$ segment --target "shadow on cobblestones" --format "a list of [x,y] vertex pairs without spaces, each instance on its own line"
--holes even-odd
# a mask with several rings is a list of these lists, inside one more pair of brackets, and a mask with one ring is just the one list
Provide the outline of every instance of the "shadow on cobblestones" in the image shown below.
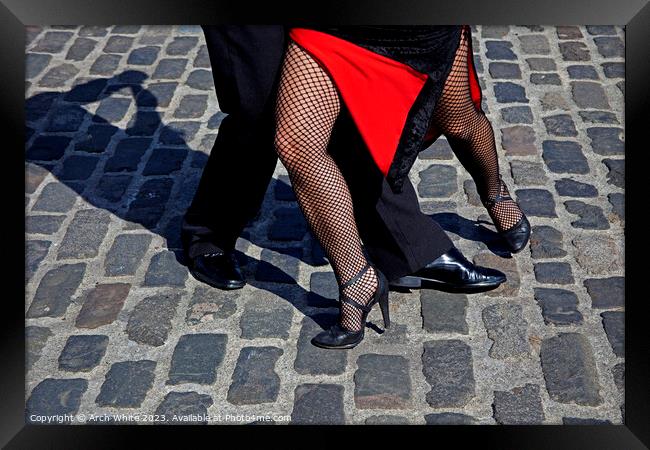
[[428,215],[434,220],[447,232],[453,233],[464,239],[472,241],[484,243],[491,252],[502,257],[511,257],[511,254],[503,243],[501,238],[498,233],[481,224],[488,224],[493,227],[491,222],[480,220],[476,221],[467,219],[455,213],[444,212]]
[[[202,167],[208,158],[204,153],[190,149],[186,143],[183,130],[177,130],[162,123],[155,94],[142,86],[148,75],[138,71],[127,71],[110,78],[99,78],[76,86],[68,92],[43,92],[25,100],[27,124],[35,124],[45,120],[44,129],[26,151],[26,162],[42,167],[53,174],[58,181],[45,186],[44,190],[52,191],[34,206],[37,211],[66,213],[73,203],[65,200],[71,195],[61,185],[68,187],[91,205],[106,210],[120,218],[141,226],[163,237],[181,263],[183,258],[179,243],[178,217],[184,213],[194,192],[183,192],[178,201],[169,202],[175,182],[169,174],[180,169],[184,161],[190,158],[192,165]],[[129,95],[135,99],[137,110],[124,130],[112,124],[124,114],[130,102]],[[96,113],[91,113],[83,107],[99,101]],[[90,124],[85,132],[77,131],[86,120]],[[116,133],[119,138],[114,148],[110,143]],[[28,125],[27,134],[28,141],[34,131]],[[94,171],[99,164],[100,170]]]
[[[128,222],[127,229],[141,226],[163,237],[179,263],[186,265],[180,242],[180,220],[188,206],[194,193],[195,186],[181,187],[184,191],[172,196],[176,176],[169,175],[179,169],[188,158],[193,167],[203,168],[208,157],[203,153],[189,148],[182,132],[162,123],[161,114],[155,110],[158,104],[155,94],[142,86],[148,75],[138,71],[126,71],[113,77],[96,79],[78,85],[66,92],[44,92],[26,99],[27,124],[44,123],[44,132],[39,133],[27,150],[26,162],[41,167],[54,175],[57,181],[43,188],[51,190],[34,209],[52,213],[64,213],[71,209],[73,203],[65,200],[72,194],[62,189],[64,185],[96,208],[103,209]],[[307,299],[309,292],[297,284],[294,277],[270,263],[237,251],[237,257],[243,266],[266,273],[262,282],[252,273],[248,280],[251,285],[281,297],[307,316],[314,314],[301,299]],[[134,97],[137,109],[134,116],[123,130],[113,124],[120,101],[126,94]],[[272,247],[273,252],[294,257],[301,261],[321,265],[327,262],[291,252],[296,248]],[[275,190],[291,191],[291,187],[283,181],[275,179]],[[338,306],[335,301],[324,300],[315,306],[320,309]],[[245,237],[258,246],[267,247],[253,234],[245,233]],[[84,107],[99,101],[97,113],[91,113]],[[329,324],[328,320],[315,318],[316,323],[324,328]],[[86,132],[79,132],[80,125],[87,120],[90,124]],[[291,216],[288,222],[304,222],[304,218]],[[34,132],[28,125],[27,141]],[[110,144],[116,134],[118,138],[116,146]],[[306,223],[298,223],[298,227],[306,227]]]

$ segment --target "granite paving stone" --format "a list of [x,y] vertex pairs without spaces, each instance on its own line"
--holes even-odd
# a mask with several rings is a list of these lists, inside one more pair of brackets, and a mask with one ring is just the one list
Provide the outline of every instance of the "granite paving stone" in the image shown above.
[[345,424],[344,402],[343,400],[344,386],[333,384],[319,384],[305,383],[297,386],[294,395],[294,403],[291,415],[291,424],[297,424],[326,425]]
[[421,311],[423,322],[423,327],[427,332],[434,333],[451,333],[468,334],[468,327],[466,319],[466,312],[468,305],[468,301],[466,295],[451,294],[439,291],[425,289],[420,291]]
[[489,355],[493,358],[498,359],[521,356],[528,354],[530,349],[528,340],[527,329],[527,323],[523,315],[523,311],[521,305],[509,304],[496,304],[486,307],[482,313],[482,318],[486,328],[488,337],[492,341],[492,345],[489,351]]
[[127,63],[133,65],[151,65],[156,59],[160,51],[160,48],[155,46],[147,46],[143,47],[137,48],[130,52],[129,57],[128,55]]
[[598,74],[593,66],[583,65],[573,65],[567,67],[567,71],[571,79],[598,79]]
[[564,61],[586,61],[590,60],[590,54],[588,48],[584,42],[568,41],[570,42],[560,42],[559,47],[562,57]]
[[543,118],[544,123],[547,131],[550,135],[570,137],[578,134],[573,121],[570,115],[566,114],[561,114],[559,115],[549,116]]
[[583,315],[578,309],[578,300],[577,295],[573,292],[565,289],[545,288],[536,288],[534,290],[534,296],[542,311],[542,315],[546,324],[551,324],[560,326],[578,324],[583,323]]
[[65,313],[72,299],[72,297],[80,284],[86,269],[86,263],[77,263],[75,264],[67,264],[59,266],[48,271],[41,280],[26,315],[28,318],[45,317],[62,317]]
[[67,340],[65,346],[58,359],[59,367],[61,370],[75,372],[86,372],[91,370],[98,365],[106,352],[109,341],[108,336],[102,335],[72,335]]
[[457,183],[457,173],[454,167],[445,165],[433,164],[419,173],[420,181],[418,185],[418,192],[421,197],[433,197],[438,198],[445,197],[449,197],[456,192],[458,188]]
[[494,84],[494,92],[498,103],[528,103],[529,101],[526,95],[524,87],[518,84],[507,82],[498,82]]
[[131,285],[127,283],[113,283],[109,284],[98,284],[94,287],[86,294],[80,311],[76,319],[75,326],[79,328],[88,328],[93,329],[114,322],[117,318],[125,302],[130,290]]
[[623,42],[620,38],[616,37],[595,37],[594,42],[598,48],[598,52],[605,58],[624,57],[624,46]]
[[222,293],[217,293],[216,289],[206,286],[200,286],[195,289],[186,314],[186,322],[191,325],[196,325],[200,323],[229,318],[237,311],[239,298],[240,294],[236,291],[226,291]]
[[404,417],[392,415],[377,415],[368,417],[365,421],[365,425],[409,425],[410,423],[408,419]]
[[599,83],[590,81],[571,81],[573,99],[579,108],[593,108],[610,109],[610,105],[603,87]]
[[625,343],[624,328],[625,320],[623,311],[606,311],[601,314],[604,329],[605,329],[608,340],[616,356],[623,357],[625,354]]
[[60,159],[63,155],[71,140],[69,137],[63,136],[38,136],[33,142],[26,153],[26,158],[31,161],[52,161]]
[[585,336],[578,333],[561,333],[556,336],[544,339],[541,345],[540,358],[547,390],[552,399],[561,403],[576,403],[580,405],[596,406],[602,403],[597,370],[592,348]]
[[547,140],[542,142],[542,158],[552,173],[560,173],[585,174],[589,172],[589,166],[586,158],[579,143],[571,141],[555,141]]
[[621,138],[623,134],[623,129],[610,127],[593,127],[586,130],[588,136],[591,140],[591,147],[595,153],[606,156],[615,155],[620,155],[624,153],[624,143]]
[[526,425],[541,424],[545,418],[540,393],[540,386],[532,384],[527,384],[522,387],[516,387],[509,391],[495,391],[493,407],[494,411],[494,418],[498,424],[507,425]]
[[95,399],[95,403],[100,406],[108,406],[126,408],[136,408],[140,406],[144,400],[147,393],[152,388],[154,377],[154,371],[156,367],[156,362],[149,360],[141,360],[137,361],[126,361],[114,363],[107,372],[99,394]]
[[606,111],[579,111],[579,114],[582,120],[587,123],[599,123],[614,124],[619,122],[614,113]]
[[425,421],[427,425],[474,425],[479,423],[475,418],[464,414],[456,413],[434,413],[425,415]]
[[126,328],[126,332],[130,340],[143,344],[154,346],[160,346],[164,344],[172,327],[171,321],[175,314],[180,300],[180,294],[177,292],[168,292],[151,296],[144,299],[135,305],[129,316]]
[[410,406],[412,397],[411,388],[411,382],[409,374],[409,362],[405,357],[397,355],[363,354],[357,360],[358,368],[354,375],[354,399],[356,407],[360,409],[404,409]]
[[625,363],[617,363],[612,369],[612,373],[614,380],[616,386],[618,390],[622,392],[624,391],[625,375]]
[[46,378],[37,385],[32,391],[26,403],[25,414],[26,422],[30,423],[38,423],[35,418],[31,419],[34,416],[48,416],[56,424],[71,423],[70,415],[77,413],[81,402],[81,398],[88,388],[88,381],[82,378],[60,379]]
[[515,258],[503,258],[491,252],[480,252],[473,258],[473,263],[480,266],[492,268],[503,272],[506,276],[507,280],[497,288],[493,290],[485,292],[484,295],[491,297],[512,297],[518,295],[521,282],[521,279]]
[[614,159],[605,159],[601,162],[603,162],[609,171],[607,175],[607,182],[612,185],[617,187],[624,188],[624,171],[625,167],[624,160]]
[[212,384],[217,380],[217,370],[224,357],[228,336],[224,334],[213,334],[201,333],[199,334],[189,334],[181,336],[173,351],[168,377],[166,384],[174,385],[183,383]]
[[554,59],[550,58],[540,57],[533,57],[529,58],[525,58],[531,71],[553,71],[557,69],[557,67]]
[[35,46],[31,48],[31,52],[52,53],[60,53],[73,35],[73,32],[57,31],[48,31],[36,42]]
[[501,129],[501,143],[503,148],[507,155],[522,156],[532,155],[538,153],[537,147],[535,144],[535,133],[532,127],[517,125]]
[[535,85],[562,85],[561,80],[558,74],[552,73],[532,73],[530,76],[530,82]]
[[589,198],[598,197],[598,191],[596,187],[590,184],[577,181],[567,178],[562,178],[562,179],[555,181],[555,188],[559,196]]
[[607,78],[625,78],[625,68],[624,63],[614,62],[608,62],[600,64],[604,73]]
[[51,241],[39,240],[28,240],[25,245],[25,274],[26,280],[30,279],[37,271],[41,262],[44,260],[48,253],[52,243]]
[[99,181],[95,193],[98,197],[112,203],[117,203],[123,199],[134,177],[131,175],[103,175]]
[[545,284],[551,283],[552,284],[574,284],[574,278],[569,264],[565,262],[539,262],[534,265],[535,278],[537,282]]
[[29,53],[25,55],[25,77],[27,79],[36,77],[39,74],[46,68],[52,59],[52,55],[46,55],[39,53]]
[[108,211],[99,209],[85,209],[77,212],[67,230],[57,254],[57,259],[81,259],[94,257],[98,254],[99,248],[107,232],[110,221],[110,215]]
[[269,403],[275,402],[278,396],[280,387],[280,379],[275,370],[275,366],[280,356],[284,353],[282,349],[275,347],[243,347],[240,353],[232,377],[232,383],[228,391],[227,398],[228,402],[239,405]]
[[625,298],[624,291],[625,280],[624,277],[610,277],[608,278],[592,278],[584,280],[584,285],[591,299],[591,304],[592,308],[606,309],[623,307]]
[[423,373],[431,389],[426,395],[426,400],[429,405],[435,408],[465,406],[475,395],[475,383],[471,348],[464,342],[457,340],[440,340],[438,341],[428,341],[424,343],[424,351],[422,355]]
[[517,189],[516,194],[517,200],[522,210],[527,216],[548,217],[557,217],[555,209],[555,203],[552,195],[549,191],[542,189]]
[[82,38],[81,37],[76,39],[72,46],[70,47],[66,56],[67,60],[81,61],[85,59],[94,49],[97,44],[97,41],[92,39]]
[[214,404],[213,399],[208,395],[198,393],[194,391],[188,392],[169,392],[155,410],[155,414],[161,416],[165,416],[164,424],[181,425],[206,424],[208,420],[199,420],[207,415],[208,408]]
[[597,206],[587,204],[577,200],[572,200],[568,201],[565,201],[564,204],[568,212],[580,216],[579,220],[571,222],[571,225],[576,228],[587,229],[596,229],[600,230],[609,229],[610,225],[601,208]]
[[517,123],[532,124],[533,120],[532,112],[529,106],[514,106],[510,107],[505,107],[501,109],[501,115],[504,121],[508,123],[517,124]]
[[516,185],[546,185],[548,178],[543,168],[542,163],[534,162],[523,160],[517,160],[513,159],[510,162],[512,176]]
[[624,211],[625,207],[625,197],[623,193],[609,193],[608,196],[609,203],[611,204],[613,213],[618,216],[619,220],[624,221],[625,215]]
[[43,349],[47,343],[48,339],[53,335],[52,331],[47,327],[33,326],[25,326],[25,358],[27,371],[28,370],[32,369],[34,365],[42,355]]
[[115,35],[110,37],[103,48],[103,52],[108,53],[126,53],[131,47],[133,43],[134,39],[128,36]]
[[198,42],[198,38],[193,36],[181,36],[173,38],[173,41],[168,44],[166,48],[166,53],[169,55],[186,55],[190,51],[196,46]]
[[425,159],[448,160],[452,159],[454,156],[453,152],[447,140],[447,139],[441,137],[434,142],[426,149],[419,153],[418,158]]
[[599,234],[584,233],[574,238],[571,242],[574,248],[573,252],[575,260],[581,268],[591,275],[600,275],[618,271],[622,267],[624,267],[623,257],[620,248],[620,240],[615,240],[608,236]]
[[262,292],[247,301],[240,319],[241,338],[245,339],[266,338],[276,338],[287,339],[289,335],[289,331],[293,314],[293,308],[284,300],[269,292]]

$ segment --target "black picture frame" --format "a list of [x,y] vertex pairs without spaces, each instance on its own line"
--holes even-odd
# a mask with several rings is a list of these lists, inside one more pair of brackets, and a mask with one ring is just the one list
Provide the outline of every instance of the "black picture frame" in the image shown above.
[[[449,24],[453,23],[570,25],[607,24],[626,26],[625,130],[626,152],[626,195],[627,209],[625,266],[626,270],[625,425],[599,426],[485,426],[391,427],[391,432],[407,436],[405,443],[425,442],[429,445],[443,445],[448,438],[457,449],[472,440],[483,448],[514,449],[641,449],[650,446],[650,342],[645,311],[648,298],[634,288],[641,288],[644,279],[642,258],[635,265],[633,255],[644,255],[642,227],[646,226],[643,216],[634,221],[635,208],[643,210],[645,187],[634,188],[635,172],[644,170],[640,161],[647,148],[648,108],[650,104],[650,5],[647,0],[545,0],[495,0],[476,2],[469,0],[400,2],[360,0],[347,2],[271,4],[261,7],[250,2],[191,0],[130,0],[126,2],[83,0],[2,0],[0,4],[0,71],[2,80],[0,84],[4,150],[1,181],[3,204],[7,209],[2,242],[5,263],[2,271],[3,305],[1,384],[0,444],[9,448],[104,448],[129,447],[135,436],[146,433],[150,447],[156,441],[178,436],[190,445],[198,445],[198,433],[214,433],[214,427],[52,426],[24,425],[24,293],[23,274],[24,242],[16,236],[24,237],[24,206],[20,190],[24,187],[24,172],[19,149],[24,147],[24,106],[25,25],[187,24],[210,23],[285,23],[289,22]],[[310,427],[301,427],[302,437],[292,434],[291,443],[312,444],[305,440],[317,436]],[[258,427],[246,436],[266,437],[288,427]],[[369,445],[383,445],[374,431],[363,440]],[[366,427],[344,427],[336,432],[366,432]],[[226,428],[241,431],[240,425]],[[318,443],[327,444],[327,437]]]

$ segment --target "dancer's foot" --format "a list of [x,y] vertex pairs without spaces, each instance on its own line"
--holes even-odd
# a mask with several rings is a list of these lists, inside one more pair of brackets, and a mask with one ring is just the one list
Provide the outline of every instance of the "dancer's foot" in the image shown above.
[[480,292],[494,289],[507,280],[505,274],[497,270],[475,265],[468,261],[456,247],[453,248],[413,274],[398,279],[390,282],[390,286],[396,288],[419,289],[433,289],[451,292],[468,293]]
[[481,198],[484,205],[493,221],[498,232],[505,242],[508,248],[512,253],[516,253],[522,250],[528,242],[531,230],[530,223],[517,203],[510,195],[506,185],[500,178],[499,180],[500,184],[499,191],[496,195]]
[[[390,325],[388,305],[388,284],[384,275],[370,265],[368,265],[347,282],[340,286],[341,318],[339,323],[315,336],[311,341],[314,346],[329,349],[347,349],[355,347],[363,340],[367,317],[375,303],[380,303],[385,328]],[[356,294],[354,299],[350,297],[349,289],[354,289],[360,283],[369,282],[374,278],[374,289],[366,301],[360,300]]]
[[216,288],[230,290],[243,288],[246,283],[235,258],[232,252],[223,252],[218,252],[199,255],[190,259],[189,265],[190,273],[198,280]]

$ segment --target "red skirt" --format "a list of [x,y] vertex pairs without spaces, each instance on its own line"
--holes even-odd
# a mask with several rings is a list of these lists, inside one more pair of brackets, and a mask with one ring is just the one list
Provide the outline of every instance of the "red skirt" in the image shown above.
[[[373,158],[380,171],[386,176],[393,160],[401,137],[404,132],[409,114],[427,79],[427,74],[420,72],[405,64],[374,52],[350,42],[323,32],[302,28],[292,28],[289,34],[291,39],[311,55],[330,76]],[[480,110],[481,92],[473,62],[470,38],[470,50],[468,54],[470,93],[475,106]],[[431,139],[437,137],[429,134],[425,138]]]

